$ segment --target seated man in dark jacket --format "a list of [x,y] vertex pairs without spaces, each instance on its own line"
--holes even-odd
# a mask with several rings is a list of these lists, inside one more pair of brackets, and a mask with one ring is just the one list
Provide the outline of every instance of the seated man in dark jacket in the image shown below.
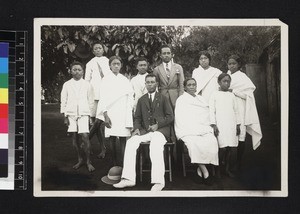
[[156,76],[152,74],[148,74],[145,79],[148,93],[142,96],[138,101],[134,121],[134,131],[131,138],[127,142],[125,150],[122,176],[122,180],[119,183],[112,185],[116,188],[122,188],[135,186],[136,180],[136,151],[141,142],[150,142],[150,157],[152,165],[151,172],[151,183],[154,184],[151,191],[160,191],[164,188],[165,182],[164,180],[165,168],[163,150],[164,152],[164,146],[167,141],[166,139],[170,137],[170,127],[174,119],[173,112],[168,99],[160,93],[156,91],[157,85],[157,81]]

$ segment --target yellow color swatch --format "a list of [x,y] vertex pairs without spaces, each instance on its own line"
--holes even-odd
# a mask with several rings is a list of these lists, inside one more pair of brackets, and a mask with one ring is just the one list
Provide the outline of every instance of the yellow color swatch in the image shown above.
[[8,89],[0,88],[0,103],[3,104],[8,104]]

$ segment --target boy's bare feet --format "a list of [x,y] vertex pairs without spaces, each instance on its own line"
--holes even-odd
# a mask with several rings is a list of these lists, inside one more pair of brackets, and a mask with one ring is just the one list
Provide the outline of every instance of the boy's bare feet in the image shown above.
[[106,152],[106,150],[102,150],[97,156],[97,158],[101,159],[105,158]]
[[90,164],[92,163],[87,163],[87,167],[89,172],[92,172],[96,169]]
[[81,167],[83,164],[83,160],[79,160],[78,163],[73,166],[73,169],[77,169]]

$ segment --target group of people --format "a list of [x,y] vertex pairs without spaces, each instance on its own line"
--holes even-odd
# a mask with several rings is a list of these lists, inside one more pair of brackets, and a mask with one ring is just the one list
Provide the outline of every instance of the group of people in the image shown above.
[[[205,165],[223,166],[226,174],[232,177],[231,166],[232,147],[237,147],[237,163],[240,168],[245,147],[246,130],[252,136],[253,148],[256,149],[259,145],[262,136],[253,93],[255,87],[251,80],[239,69],[242,65],[240,57],[235,55],[228,57],[228,72],[224,73],[210,65],[211,57],[209,53],[204,51],[199,54],[199,67],[194,70],[191,78],[184,78],[183,69],[179,64],[173,62],[171,48],[167,45],[163,45],[160,49],[160,56],[163,62],[155,68],[152,73],[148,73],[148,60],[142,56],[136,60],[137,75],[130,80],[120,73],[122,62],[121,57],[113,56],[108,59],[104,56],[104,47],[99,41],[92,45],[92,52],[96,56],[87,63],[84,77],[84,65],[78,62],[73,62],[70,66],[71,79],[64,84],[61,94],[61,112],[65,117],[65,123],[68,127],[68,131],[73,133],[73,143],[78,155],[78,162],[72,167],[76,169],[85,164],[90,172],[95,170],[90,159],[91,150],[90,139],[95,133],[101,146],[101,151],[98,157],[103,159],[106,151],[105,138],[109,140],[114,165],[122,166],[123,168],[120,182],[112,185],[116,188],[130,187],[136,185],[136,152],[141,142],[150,142],[149,153],[151,164],[151,175],[152,191],[161,191],[165,185],[164,145],[168,141],[183,141],[187,147],[192,163],[198,164],[197,171],[198,176],[205,182],[210,176]],[[116,153],[118,145],[121,149],[121,154]],[[83,140],[80,144],[79,134]],[[217,172],[221,168],[216,166]]]

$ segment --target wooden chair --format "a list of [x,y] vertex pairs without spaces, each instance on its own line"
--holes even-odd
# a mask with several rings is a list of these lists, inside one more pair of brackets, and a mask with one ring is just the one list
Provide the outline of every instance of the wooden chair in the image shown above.
[[[169,181],[172,182],[172,152],[171,154],[172,149],[175,144],[174,142],[169,141],[165,144],[164,149],[164,153],[165,157],[167,154],[168,163],[168,167],[166,167],[165,172],[168,173],[169,173]],[[142,147],[149,146],[150,144],[150,142],[143,142],[140,144],[139,151],[139,168],[140,178],[140,182],[142,182],[143,174],[143,172],[149,172],[152,170],[148,169],[144,169],[143,166],[143,151],[140,151],[144,148]]]
[[188,150],[185,144],[182,140],[179,140],[178,146],[181,151],[181,158],[182,164],[183,176],[186,177],[186,172],[189,171],[193,171],[191,170],[186,170],[187,167],[185,159],[186,159],[186,155],[189,160],[190,160],[190,159],[189,155]]

